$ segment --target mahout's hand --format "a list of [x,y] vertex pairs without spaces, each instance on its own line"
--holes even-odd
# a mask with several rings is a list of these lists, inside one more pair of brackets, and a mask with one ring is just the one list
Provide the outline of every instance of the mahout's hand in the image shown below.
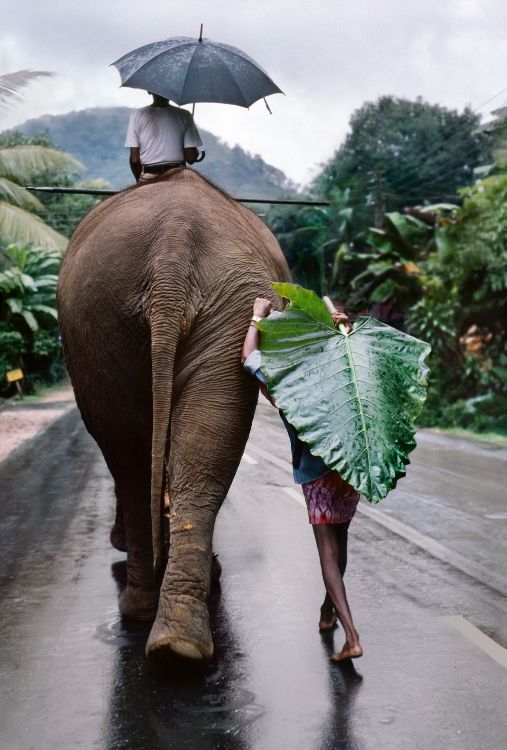
[[268,316],[271,310],[272,302],[268,299],[257,297],[254,302],[253,309],[253,314],[263,318]]

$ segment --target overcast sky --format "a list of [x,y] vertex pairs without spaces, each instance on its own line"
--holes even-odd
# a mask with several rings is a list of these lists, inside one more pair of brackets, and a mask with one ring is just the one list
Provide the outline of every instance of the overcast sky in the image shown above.
[[[124,0],[3,0],[0,33],[0,74],[26,68],[54,71],[55,77],[38,81],[26,90],[25,101],[0,114],[0,130],[44,114],[57,114],[97,106],[143,106],[151,101],[145,93],[119,87],[119,73],[108,64],[137,46],[176,35],[198,36],[199,24],[204,22],[204,36],[242,48],[266,70],[286,95],[273,95],[269,100],[274,115],[270,116],[261,100],[248,109],[224,105],[197,104],[196,123],[232,145],[238,143],[249,152],[258,153],[300,184],[308,181],[343,141],[352,112],[364,102],[388,94],[413,98],[419,95],[428,101],[461,109],[468,104],[485,114],[507,103],[507,0],[362,0]],[[484,102],[505,90],[488,104]]]

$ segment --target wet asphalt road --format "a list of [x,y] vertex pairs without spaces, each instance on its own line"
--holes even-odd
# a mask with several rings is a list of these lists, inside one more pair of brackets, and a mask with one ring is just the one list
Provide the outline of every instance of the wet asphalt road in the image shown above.
[[[235,750],[328,750],[340,748],[354,750],[496,750],[506,746],[507,661],[495,644],[507,647],[507,623],[502,570],[505,560],[507,450],[422,433],[409,475],[380,509],[359,512],[352,524],[347,578],[350,602],[365,651],[364,658],[346,667],[332,666],[327,657],[342,644],[341,631],[322,637],[316,628],[323,591],[314,543],[299,493],[288,472],[288,442],[275,411],[261,405],[243,463],[217,521],[215,543],[223,568],[222,584],[214,590],[211,605],[216,656],[200,677],[155,672],[144,662],[145,626],[129,626],[118,617],[117,600],[125,572],[123,555],[110,548],[107,536],[113,515],[112,484],[100,455],[82,426],[75,410],[65,415],[42,436],[0,465],[2,523],[0,528],[1,660],[0,749],[41,750],[61,748]],[[468,560],[473,568],[466,572],[454,566]],[[471,626],[471,640],[460,631]]]

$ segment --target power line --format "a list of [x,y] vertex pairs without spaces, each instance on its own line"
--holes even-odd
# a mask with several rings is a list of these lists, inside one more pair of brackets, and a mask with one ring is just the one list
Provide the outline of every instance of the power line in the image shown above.
[[[497,92],[493,95],[489,97],[480,104],[471,110],[472,114],[477,114],[481,109],[499,96],[507,92],[507,86]],[[441,147],[440,143],[433,152],[429,152],[425,154],[425,149],[419,149],[420,155],[426,155],[426,158],[428,158],[432,155],[436,154]],[[461,134],[456,132],[445,142],[450,143]],[[462,123],[462,128],[466,127],[466,123]]]
[[461,163],[448,170],[448,164],[440,167],[435,172],[429,172],[423,177],[417,179],[399,183],[391,183],[394,187],[404,191],[410,192],[410,189],[420,190],[424,188],[424,186],[434,182],[437,180],[442,180],[451,175],[465,169],[466,164]]
[[[462,123],[461,127],[456,130],[449,138],[444,141],[444,146],[441,142],[433,149],[428,151],[424,148],[417,149],[411,153],[411,158],[404,161],[405,165],[416,165],[421,157],[429,159],[450,144],[460,137],[469,125],[468,123]],[[423,178],[413,178],[405,181],[397,182],[391,179],[390,183],[402,189],[412,186],[418,185],[419,189],[437,176],[442,176],[442,169],[446,170],[447,166],[441,167],[435,172],[430,172]],[[476,115],[484,106],[500,96],[507,91],[507,86],[485,100],[474,109],[470,111]],[[458,169],[462,169],[465,166],[461,164],[455,169],[451,170],[450,174]],[[467,153],[471,156],[471,151]]]

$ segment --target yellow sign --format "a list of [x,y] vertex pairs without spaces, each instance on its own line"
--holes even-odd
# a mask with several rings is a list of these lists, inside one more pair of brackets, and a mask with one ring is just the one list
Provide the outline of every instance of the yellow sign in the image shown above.
[[23,379],[24,375],[22,369],[19,368],[17,369],[6,372],[6,378],[9,383],[18,381]]

